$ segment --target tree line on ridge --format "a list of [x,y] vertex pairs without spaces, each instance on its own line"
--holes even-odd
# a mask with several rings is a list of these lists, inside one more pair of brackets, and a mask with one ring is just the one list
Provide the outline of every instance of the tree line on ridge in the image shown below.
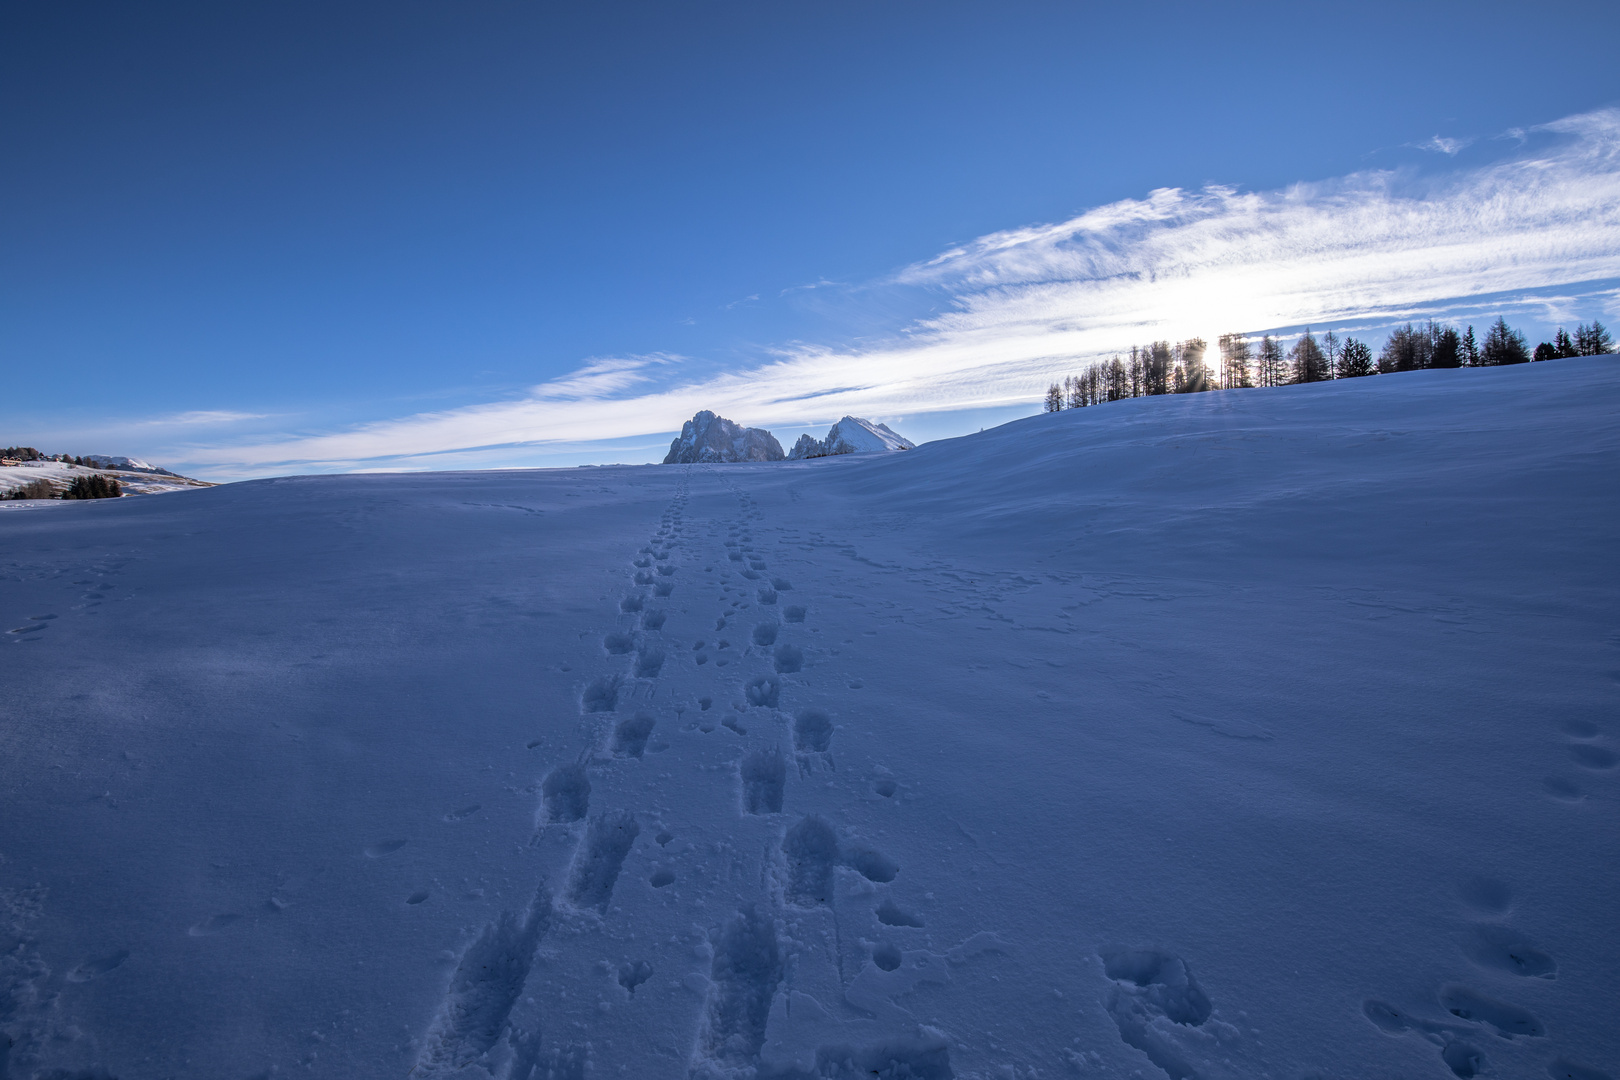
[[1044,404],[1048,413],[1136,397],[1313,382],[1425,369],[1495,366],[1614,352],[1611,336],[1599,321],[1579,325],[1573,336],[1560,327],[1551,342],[1542,342],[1531,352],[1522,333],[1498,317],[1479,341],[1471,324],[1464,331],[1432,321],[1398,327],[1391,333],[1375,359],[1370,346],[1354,337],[1328,333],[1319,341],[1309,330],[1286,350],[1278,337],[1267,334],[1256,341],[1244,334],[1222,334],[1214,367],[1206,360],[1208,345],[1201,337],[1181,342],[1156,341],[1086,367],[1083,371],[1049,387]]

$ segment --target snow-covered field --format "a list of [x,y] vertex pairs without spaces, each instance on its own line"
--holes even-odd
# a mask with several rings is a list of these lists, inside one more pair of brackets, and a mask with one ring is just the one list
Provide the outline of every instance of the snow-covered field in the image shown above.
[[1620,1076],[1620,714],[1620,365],[1600,358],[1135,401],[1035,418],[906,453],[771,464],[281,479],[1,515],[0,773],[1,1076],[246,1077],[966,1077],[1319,1078]]

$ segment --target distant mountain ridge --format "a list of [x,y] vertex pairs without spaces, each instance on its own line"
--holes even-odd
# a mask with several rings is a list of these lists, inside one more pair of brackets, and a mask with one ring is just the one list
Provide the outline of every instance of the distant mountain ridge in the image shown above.
[[785,455],[780,444],[770,432],[759,428],[746,428],[704,409],[683,425],[682,434],[673,441],[663,464],[686,464],[702,462],[782,461]]
[[789,460],[797,460],[848,454],[914,449],[916,445],[884,424],[874,424],[864,419],[846,415],[831,427],[825,439],[818,440],[807,434],[802,435],[788,456]]
[[[7,447],[0,450],[0,501],[101,497],[107,494],[133,495],[166,493],[188,488],[201,488],[215,486],[130,457],[98,454],[78,456],[63,454],[46,455],[31,447]],[[100,483],[101,494],[85,496],[79,489],[89,490]]]
[[139,459],[135,459],[125,456],[94,455],[84,455],[82,460],[99,468],[122,471],[139,472],[165,476],[178,477],[178,474],[164,468],[152,465]]

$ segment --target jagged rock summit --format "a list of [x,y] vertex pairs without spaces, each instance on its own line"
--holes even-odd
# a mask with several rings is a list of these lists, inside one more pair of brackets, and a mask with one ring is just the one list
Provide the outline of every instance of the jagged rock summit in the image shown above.
[[864,419],[846,415],[830,429],[825,439],[817,440],[807,434],[801,436],[788,457],[793,460],[846,454],[915,449],[915,445],[883,424],[875,425]]
[[685,423],[680,436],[673,441],[663,464],[685,464],[702,462],[782,461],[785,456],[780,443],[769,431],[757,428],[745,428],[708,410],[697,412],[692,420]]

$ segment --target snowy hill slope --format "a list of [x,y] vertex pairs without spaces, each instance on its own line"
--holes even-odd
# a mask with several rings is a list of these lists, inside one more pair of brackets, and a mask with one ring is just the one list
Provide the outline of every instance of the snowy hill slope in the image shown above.
[[1620,381],[1611,359],[1132,401],[1036,418],[909,452],[804,463],[284,479],[219,487],[182,500],[110,500],[0,517],[5,550],[0,681],[0,918],[13,945],[0,964],[11,1077],[103,1067],[119,1077],[1020,1077],[1612,1077],[1620,1073],[1618,748]]
[[[54,461],[28,461],[16,466],[0,468],[0,499],[4,499],[12,492],[34,481],[45,480],[59,492],[68,488],[77,477],[99,474],[117,478],[127,494],[158,494],[193,488],[211,487],[215,485],[185,477],[138,462],[133,463],[139,468],[110,463],[93,469]],[[0,509],[19,509],[23,507],[7,507],[0,502]],[[132,459],[116,459],[122,463]]]

